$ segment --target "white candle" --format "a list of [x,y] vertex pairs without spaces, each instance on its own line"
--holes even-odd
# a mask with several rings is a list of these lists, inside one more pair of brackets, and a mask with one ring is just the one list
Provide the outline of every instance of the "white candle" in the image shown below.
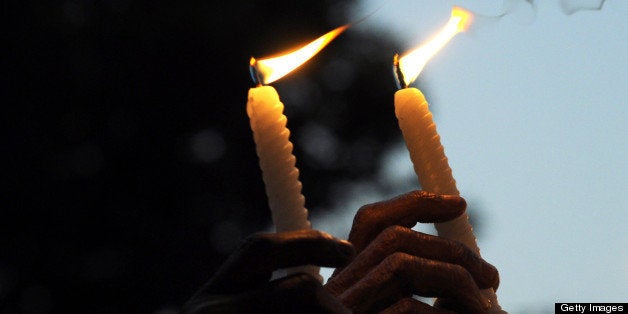
[[[292,152],[293,146],[289,139],[290,132],[286,126],[287,119],[283,112],[284,108],[275,89],[269,85],[250,89],[248,95],[247,110],[256,145],[256,150],[258,157],[272,218],[276,232],[290,231],[304,229],[311,229],[311,224],[308,219],[308,212],[305,206],[305,199],[301,192],[302,185],[299,179],[299,171],[296,166],[296,159]],[[287,270],[287,274],[302,272],[307,272],[322,282],[322,278],[319,274],[319,267],[309,265],[301,267],[297,267]]]
[[[458,189],[438,134],[427,102],[423,94],[417,88],[408,88],[409,84],[418,76],[429,59],[444,47],[446,43],[458,33],[466,28],[470,22],[471,16],[469,12],[457,7],[452,12],[451,18],[447,25],[427,43],[399,59],[395,56],[395,72],[400,90],[396,92],[394,97],[395,113],[413,164],[415,172],[419,180],[422,190],[442,194],[460,195]],[[443,237],[460,241],[480,255],[480,251],[467,214],[466,213],[448,222],[435,224],[438,234]],[[481,292],[491,302],[491,313],[503,313],[493,289],[486,289]]]
[[[460,195],[458,189],[442,145],[426,100],[423,94],[417,88],[405,88],[396,92],[394,97],[395,112],[414,167],[415,172],[419,180],[420,185],[423,190],[440,194]],[[479,253],[479,249],[466,213],[456,219],[448,222],[435,224],[438,234],[444,237],[458,240]]]
[[256,145],[256,150],[258,157],[273,222],[277,232],[312,228],[308,218],[308,212],[304,207],[305,199],[301,192],[302,185],[299,179],[299,170],[295,167],[296,159],[292,152],[293,146],[289,139],[290,131],[286,128],[287,119],[283,112],[284,108],[275,89],[269,85],[250,89],[248,95],[247,110]]
[[[284,107],[279,98],[277,91],[271,86],[259,86],[249,90],[247,105],[247,112],[256,145],[256,150],[258,157],[273,222],[277,232],[291,231],[311,228],[311,224],[308,219],[308,212],[305,206],[305,199],[301,192],[303,186],[299,180],[299,171],[296,166],[296,159],[292,152],[293,146],[289,139],[290,132],[286,126],[287,118],[283,113]],[[288,54],[278,57],[259,60],[251,58],[250,67],[254,82],[261,84],[268,84],[282,77],[304,63],[311,58],[349,26],[343,26],[333,30],[310,43]],[[319,274],[319,267],[309,265],[290,269],[287,273],[307,272],[322,282],[322,278]]]

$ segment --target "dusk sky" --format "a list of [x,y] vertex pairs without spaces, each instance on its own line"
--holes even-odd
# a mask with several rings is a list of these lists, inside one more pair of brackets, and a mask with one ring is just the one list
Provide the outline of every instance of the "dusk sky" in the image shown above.
[[[608,0],[495,0],[215,1],[65,1],[27,2],[6,6],[12,16],[6,52],[7,117],[5,177],[7,202],[0,214],[0,313],[175,313],[216,271],[249,234],[273,228],[246,107],[248,89],[254,86],[249,75],[249,57],[263,58],[307,42],[341,25],[354,24],[300,69],[273,83],[283,103],[312,226],[346,240],[357,208],[420,188],[394,114],[393,56],[422,44],[447,23],[453,5],[473,11],[475,18],[467,31],[459,34],[430,61],[412,86],[424,91],[461,194],[466,200],[483,258],[498,268],[502,279],[497,294],[502,308],[511,313],[553,313],[554,302],[625,302],[628,289],[628,220],[623,195],[628,189],[627,155],[628,43],[625,26],[628,1]],[[434,233],[431,225],[418,225],[417,230]]]
[[[483,257],[498,267],[501,275],[501,284],[497,294],[502,307],[511,313],[536,312],[553,312],[553,302],[624,302],[628,285],[628,231],[623,194],[627,189],[627,144],[626,83],[628,44],[623,31],[628,2],[606,1],[600,10],[590,10],[600,1],[537,1],[533,7],[527,1],[506,1],[503,6],[495,1],[388,1],[382,5],[380,1],[367,0],[354,9],[356,19],[380,9],[353,31],[394,36],[401,52],[421,43],[447,22],[452,5],[459,5],[477,13],[469,31],[458,35],[429,63],[413,86],[423,89],[429,102],[459,189],[471,207],[479,212],[482,228],[479,243]],[[348,182],[340,187],[344,192],[338,208],[352,208],[412,189],[416,183],[407,185],[407,177],[414,174],[400,133],[399,142],[382,161],[379,182]],[[345,238],[354,212],[347,212],[343,221],[335,217],[314,217],[314,226]],[[399,193],[390,193],[379,188],[382,182],[398,186]]]

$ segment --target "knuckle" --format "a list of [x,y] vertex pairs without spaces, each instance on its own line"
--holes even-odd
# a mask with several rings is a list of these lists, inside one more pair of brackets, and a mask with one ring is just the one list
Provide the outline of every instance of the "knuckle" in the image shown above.
[[471,287],[475,286],[475,282],[471,274],[463,267],[459,265],[453,264],[449,264],[449,271],[451,282],[456,282],[465,287]]
[[372,203],[374,204],[369,204],[361,206],[358,210],[354,218],[353,223],[353,227],[364,228],[372,227],[377,221],[377,203]]
[[373,214],[374,210],[374,204],[368,204],[360,207],[357,212],[355,216],[355,219],[361,221],[369,219]]
[[397,225],[387,227],[380,235],[384,238],[387,239],[396,239],[404,235],[406,228]]
[[458,241],[453,241],[453,240],[448,242],[450,247],[450,251],[456,259],[463,260],[461,261],[466,261],[470,260],[475,256],[467,246],[462,243]]
[[449,241],[449,249],[456,263],[476,272],[482,277],[480,274],[489,275],[492,273],[490,268],[492,266],[484,262],[479,256],[463,243],[456,241]]
[[397,225],[393,225],[388,227],[382,231],[376,240],[383,246],[392,247],[402,247],[407,241],[405,240],[413,236],[414,231],[408,228]]
[[404,274],[412,260],[412,256],[405,253],[399,252],[395,252],[385,258],[382,264],[383,270],[394,276],[404,276]]

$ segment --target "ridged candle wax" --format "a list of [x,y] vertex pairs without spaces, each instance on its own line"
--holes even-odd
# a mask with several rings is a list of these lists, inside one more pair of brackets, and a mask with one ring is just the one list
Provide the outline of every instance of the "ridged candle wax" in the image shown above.
[[[277,232],[289,231],[312,228],[308,218],[308,210],[304,207],[305,199],[301,192],[303,186],[299,180],[299,171],[296,167],[296,159],[292,152],[293,146],[289,139],[290,133],[286,126],[287,119],[283,112],[284,108],[275,89],[269,85],[250,89],[248,95],[247,110],[256,145],[256,150],[258,157],[273,222]],[[290,269],[289,273],[306,272],[321,280],[318,267],[309,266]]]
[[[458,189],[442,145],[426,100],[423,94],[416,88],[405,88],[396,92],[394,102],[397,119],[409,152],[412,163],[422,189],[426,191],[441,194],[448,194],[459,195]],[[435,224],[438,234],[443,237],[459,241],[463,243],[480,255],[479,247],[468,219],[468,215],[465,213],[459,217],[448,222]],[[492,305],[491,312],[496,313],[502,312],[493,289],[484,289],[483,293],[490,301]]]

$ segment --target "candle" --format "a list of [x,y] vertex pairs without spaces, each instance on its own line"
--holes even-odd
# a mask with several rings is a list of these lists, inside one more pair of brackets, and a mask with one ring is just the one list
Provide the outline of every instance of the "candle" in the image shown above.
[[287,119],[283,112],[284,108],[275,89],[269,85],[249,89],[247,108],[247,113],[250,119],[250,123],[256,145],[256,150],[258,157],[273,222],[277,232],[288,231],[311,228],[310,223],[307,218],[308,213],[304,206],[305,199],[301,192],[302,186],[299,180],[299,171],[296,167],[296,157],[292,154],[293,146],[289,139],[290,132],[286,126]]
[[[342,26],[320,37],[314,41],[288,54],[278,57],[259,60],[251,58],[250,68],[253,79],[260,86],[249,89],[247,105],[247,112],[254,137],[255,144],[273,222],[277,232],[305,229],[310,229],[311,225],[308,219],[308,212],[304,205],[305,199],[301,192],[303,186],[299,180],[299,171],[296,166],[296,159],[292,152],[293,146],[289,139],[290,132],[286,126],[287,118],[283,113],[284,107],[276,90],[270,86],[262,86],[262,84],[268,84],[284,76],[304,63],[311,58],[348,27]],[[309,265],[290,269],[287,273],[305,272],[312,275],[322,282],[318,267]]]
[[[454,6],[450,20],[430,41],[400,58],[396,55],[394,61],[395,75],[400,90],[395,93],[394,97],[395,113],[413,164],[416,175],[423,190],[441,194],[450,194],[459,195],[458,189],[438,134],[427,102],[420,90],[408,87],[418,76],[428,60],[440,50],[458,33],[466,29],[471,21],[471,14],[463,9]],[[449,222],[435,224],[438,234],[443,237],[460,241],[480,255],[480,251],[466,212],[461,216]],[[503,312],[497,301],[496,295],[493,289],[486,289],[481,292],[491,303],[491,312],[496,313]]]

